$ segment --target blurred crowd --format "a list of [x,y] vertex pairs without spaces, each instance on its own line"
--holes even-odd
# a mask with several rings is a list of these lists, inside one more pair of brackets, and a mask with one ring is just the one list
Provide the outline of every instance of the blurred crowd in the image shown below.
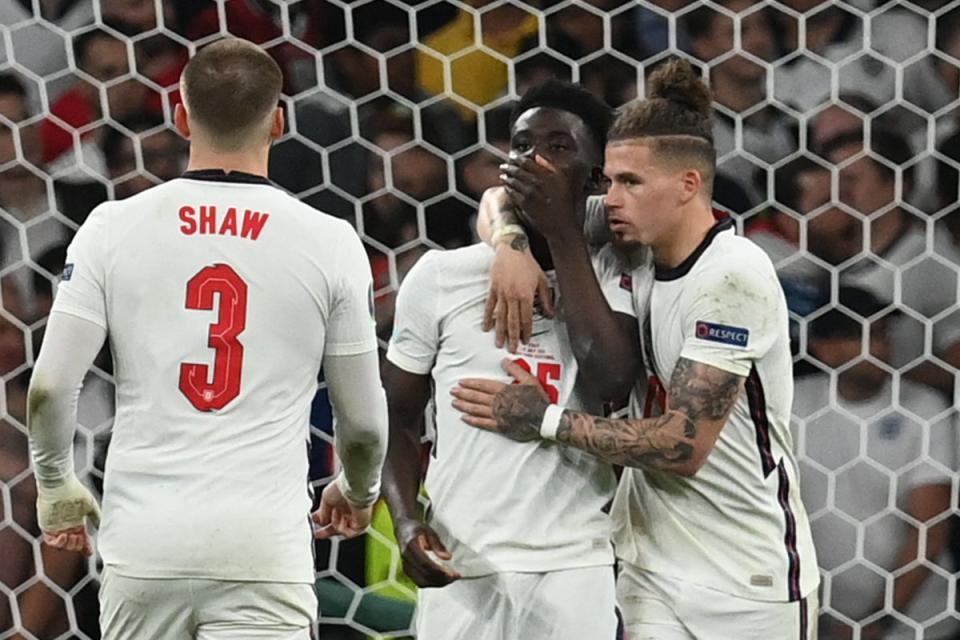
[[[366,242],[376,282],[378,331],[390,337],[394,287],[426,248],[455,248],[475,242],[474,219],[478,195],[498,182],[498,166],[509,147],[509,114],[513,98],[547,78],[575,79],[616,108],[637,96],[656,63],[680,53],[698,62],[710,80],[716,103],[714,136],[720,159],[715,201],[775,260],[792,312],[798,379],[795,406],[804,491],[818,541],[829,588],[821,638],[847,638],[861,621],[872,639],[907,633],[907,618],[876,613],[886,607],[930,626],[926,638],[948,638],[960,633],[948,587],[954,572],[952,522],[957,500],[956,368],[960,365],[960,178],[960,7],[942,1],[717,0],[708,5],[684,0],[464,1],[472,10],[446,1],[420,8],[411,0],[376,0],[363,4],[308,0],[292,3],[263,0],[8,0],[0,3],[0,367],[6,418],[0,422],[0,496],[0,635],[18,623],[41,639],[72,629],[97,637],[94,606],[67,615],[66,599],[91,603],[96,589],[87,561],[33,544],[37,533],[26,445],[24,395],[68,242],[93,207],[104,200],[125,198],[182,173],[188,146],[172,129],[172,108],[179,99],[177,83],[190,49],[229,33],[262,44],[284,69],[288,134],[274,147],[269,178],[315,207],[355,223]],[[109,357],[105,354],[83,390],[80,420],[87,434],[108,435],[112,406]],[[78,466],[96,483],[102,447],[90,438],[78,440]]]

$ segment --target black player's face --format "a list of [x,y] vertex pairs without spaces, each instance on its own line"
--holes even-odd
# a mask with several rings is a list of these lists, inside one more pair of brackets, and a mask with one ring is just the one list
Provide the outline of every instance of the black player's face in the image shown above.
[[569,112],[554,108],[536,107],[521,114],[514,124],[510,144],[510,156],[516,157],[540,155],[548,160],[561,171],[567,174],[570,180],[586,184],[592,169],[598,164],[599,156],[587,127],[579,117]]

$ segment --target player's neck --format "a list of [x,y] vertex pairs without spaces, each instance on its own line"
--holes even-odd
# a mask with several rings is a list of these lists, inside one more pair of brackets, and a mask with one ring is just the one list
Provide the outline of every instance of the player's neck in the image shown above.
[[194,146],[191,147],[187,170],[191,171],[217,169],[221,169],[226,172],[239,172],[266,177],[268,173],[268,150],[246,150],[233,153],[226,153]]
[[652,246],[655,264],[659,267],[665,269],[673,269],[685,261],[699,246],[716,222],[711,208],[697,201],[692,201],[685,211],[677,212],[678,221],[676,227],[660,242],[655,242]]

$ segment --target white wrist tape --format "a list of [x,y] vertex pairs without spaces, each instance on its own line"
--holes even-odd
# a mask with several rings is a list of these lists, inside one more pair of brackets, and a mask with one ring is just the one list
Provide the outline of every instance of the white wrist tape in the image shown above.
[[515,224],[507,224],[494,231],[491,237],[491,245],[495,247],[507,236],[514,236],[527,237],[527,234],[525,230],[521,225]]
[[550,440],[556,440],[556,436],[561,420],[563,414],[565,410],[562,406],[552,404],[547,407],[540,426],[540,434],[543,439]]

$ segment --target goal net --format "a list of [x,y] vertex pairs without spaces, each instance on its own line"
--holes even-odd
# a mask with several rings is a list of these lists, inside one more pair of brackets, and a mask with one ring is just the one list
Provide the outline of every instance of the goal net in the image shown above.
[[[951,638],[960,633],[955,574],[957,483],[956,367],[960,364],[960,314],[957,272],[960,261],[960,3],[941,0],[426,0],[3,0],[0,11],[0,372],[5,383],[0,428],[0,638],[97,638],[98,562],[40,545],[25,423],[27,385],[71,236],[98,202],[130,196],[184,171],[187,148],[171,127],[179,73],[195,49],[231,33],[263,45],[282,67],[288,130],[273,152],[269,177],[305,202],[354,223],[367,248],[375,279],[377,327],[384,347],[391,331],[394,295],[406,272],[427,249],[472,244],[478,195],[498,182],[498,165],[509,147],[509,105],[522,92],[551,76],[578,82],[616,107],[644,94],[645,80],[658,64],[675,56],[689,58],[712,84],[719,166],[714,204],[772,256],[788,299],[797,374],[793,424],[803,490],[822,569],[820,631],[823,638]],[[411,637],[416,588],[404,577],[388,514],[381,504],[370,532],[360,539],[317,544],[317,584],[322,613],[319,632],[326,638]],[[75,464],[84,481],[99,491],[114,407],[110,358],[102,354],[81,393]],[[336,473],[330,409],[321,383],[311,417],[311,474],[318,492]]]

